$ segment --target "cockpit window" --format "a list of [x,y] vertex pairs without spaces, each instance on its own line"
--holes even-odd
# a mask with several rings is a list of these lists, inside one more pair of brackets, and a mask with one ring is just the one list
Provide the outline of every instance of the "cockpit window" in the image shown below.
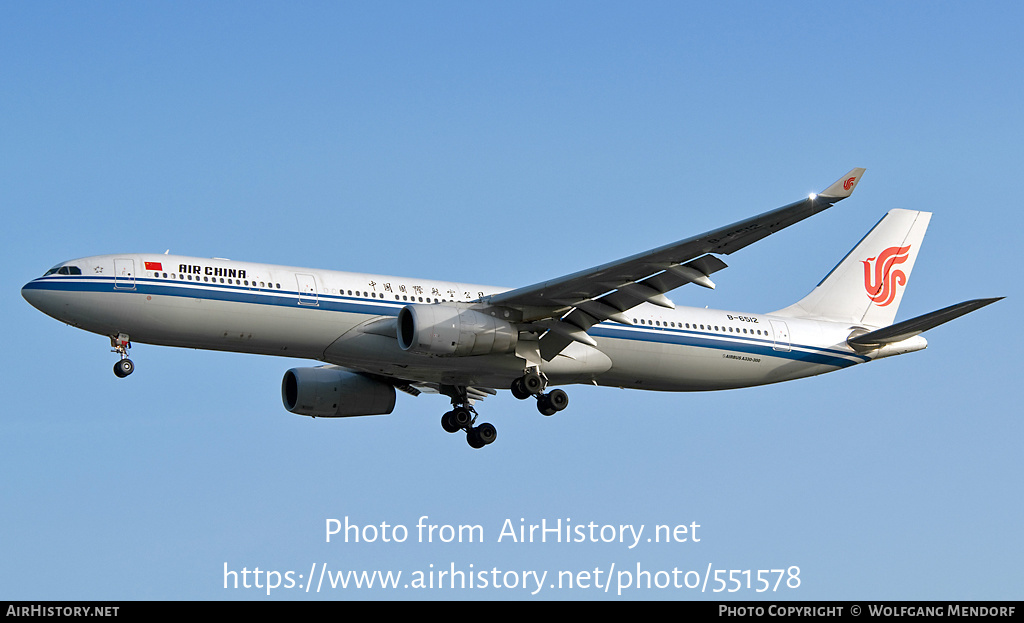
[[58,266],[50,269],[43,275],[46,276],[53,274],[68,275],[81,275],[82,271],[79,267],[72,265],[66,265],[64,266]]

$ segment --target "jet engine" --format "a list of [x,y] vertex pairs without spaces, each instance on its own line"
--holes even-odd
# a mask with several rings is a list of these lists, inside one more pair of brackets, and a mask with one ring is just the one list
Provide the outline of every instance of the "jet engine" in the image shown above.
[[285,373],[282,383],[282,398],[285,408],[295,414],[317,417],[339,417],[390,414],[395,407],[396,395],[394,387],[390,384],[365,375],[335,366],[325,366],[312,368],[293,368]]
[[518,338],[518,331],[509,322],[477,311],[441,305],[427,305],[413,304],[405,307],[399,312],[397,336],[400,347],[404,350],[421,354],[445,356],[465,356],[507,353],[514,351]]

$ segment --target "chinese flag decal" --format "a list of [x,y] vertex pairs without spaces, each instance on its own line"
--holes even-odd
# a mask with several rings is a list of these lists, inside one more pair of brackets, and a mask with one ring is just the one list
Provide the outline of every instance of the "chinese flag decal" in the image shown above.
[[150,271],[162,271],[162,262],[150,262],[146,261],[145,264],[145,270]]

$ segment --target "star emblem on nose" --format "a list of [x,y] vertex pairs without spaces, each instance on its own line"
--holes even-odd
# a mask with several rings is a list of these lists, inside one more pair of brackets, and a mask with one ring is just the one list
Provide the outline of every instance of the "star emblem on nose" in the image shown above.
[[95,266],[94,269],[95,273],[97,273],[98,274],[103,272],[103,267],[101,266]]

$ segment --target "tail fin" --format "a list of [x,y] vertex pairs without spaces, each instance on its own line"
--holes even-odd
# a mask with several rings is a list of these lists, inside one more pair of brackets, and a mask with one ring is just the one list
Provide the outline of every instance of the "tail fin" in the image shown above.
[[773,313],[776,315],[829,320],[882,328],[893,323],[932,213],[897,209],[890,211],[818,285],[810,294],[795,304]]

